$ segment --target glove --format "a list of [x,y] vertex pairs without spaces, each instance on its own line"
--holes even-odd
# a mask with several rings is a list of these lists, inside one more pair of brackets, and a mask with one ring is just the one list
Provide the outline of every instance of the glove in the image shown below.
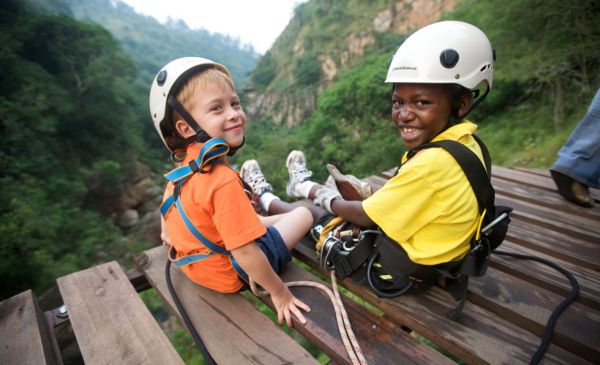
[[316,196],[314,200],[315,204],[322,207],[331,213],[335,214],[331,208],[331,204],[333,200],[337,198],[341,198],[341,194],[335,189],[328,186],[323,186],[316,192]]
[[330,177],[334,180],[334,184],[341,195],[346,200],[357,200],[361,201],[372,195],[372,190],[370,185],[366,182],[360,180],[352,175],[343,175],[333,164],[328,164],[326,167],[328,172],[330,173]]

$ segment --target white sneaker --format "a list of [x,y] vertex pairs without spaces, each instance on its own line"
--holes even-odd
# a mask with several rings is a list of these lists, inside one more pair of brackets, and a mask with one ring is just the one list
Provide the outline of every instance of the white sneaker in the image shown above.
[[272,192],[272,187],[266,180],[256,160],[247,160],[242,164],[240,171],[240,176],[252,189],[255,194],[260,197],[263,193],[268,192]]
[[307,169],[306,163],[306,159],[302,151],[295,150],[290,152],[286,160],[286,166],[288,170],[289,174],[289,179],[286,188],[286,192],[288,196],[295,198],[307,198],[300,195],[296,190],[297,185],[308,180],[312,176],[312,172]]

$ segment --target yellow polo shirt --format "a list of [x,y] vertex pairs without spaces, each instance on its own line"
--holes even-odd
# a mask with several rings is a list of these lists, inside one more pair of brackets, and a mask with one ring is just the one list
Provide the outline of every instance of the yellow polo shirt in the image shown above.
[[[362,203],[365,212],[388,236],[400,244],[413,262],[426,265],[433,265],[461,259],[467,253],[470,240],[475,231],[478,218],[478,204],[469,182],[454,158],[442,148],[429,148],[421,151],[403,165],[396,176],[387,181],[385,185]],[[483,161],[481,150],[472,135],[478,127],[474,124],[466,121],[446,130],[435,137],[432,141],[447,140],[455,140],[467,146]],[[406,153],[401,161],[406,162]]]

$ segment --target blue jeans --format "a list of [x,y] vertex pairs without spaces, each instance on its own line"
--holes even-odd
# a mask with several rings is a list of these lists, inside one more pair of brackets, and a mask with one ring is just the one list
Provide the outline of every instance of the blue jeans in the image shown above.
[[600,188],[600,89],[598,89],[589,107],[588,111],[584,117],[578,124],[563,147],[559,150],[558,158],[551,169],[564,174],[588,186],[595,188]]

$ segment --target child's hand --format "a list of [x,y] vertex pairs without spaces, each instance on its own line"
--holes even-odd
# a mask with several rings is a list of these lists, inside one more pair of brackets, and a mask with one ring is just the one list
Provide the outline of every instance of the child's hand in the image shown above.
[[294,314],[297,319],[303,324],[305,324],[306,320],[300,310],[301,309],[307,312],[310,312],[310,307],[297,298],[293,296],[287,285],[283,284],[280,290],[275,293],[271,293],[271,298],[277,312],[278,320],[278,324],[282,325],[284,317],[288,327],[293,327],[291,314]]

